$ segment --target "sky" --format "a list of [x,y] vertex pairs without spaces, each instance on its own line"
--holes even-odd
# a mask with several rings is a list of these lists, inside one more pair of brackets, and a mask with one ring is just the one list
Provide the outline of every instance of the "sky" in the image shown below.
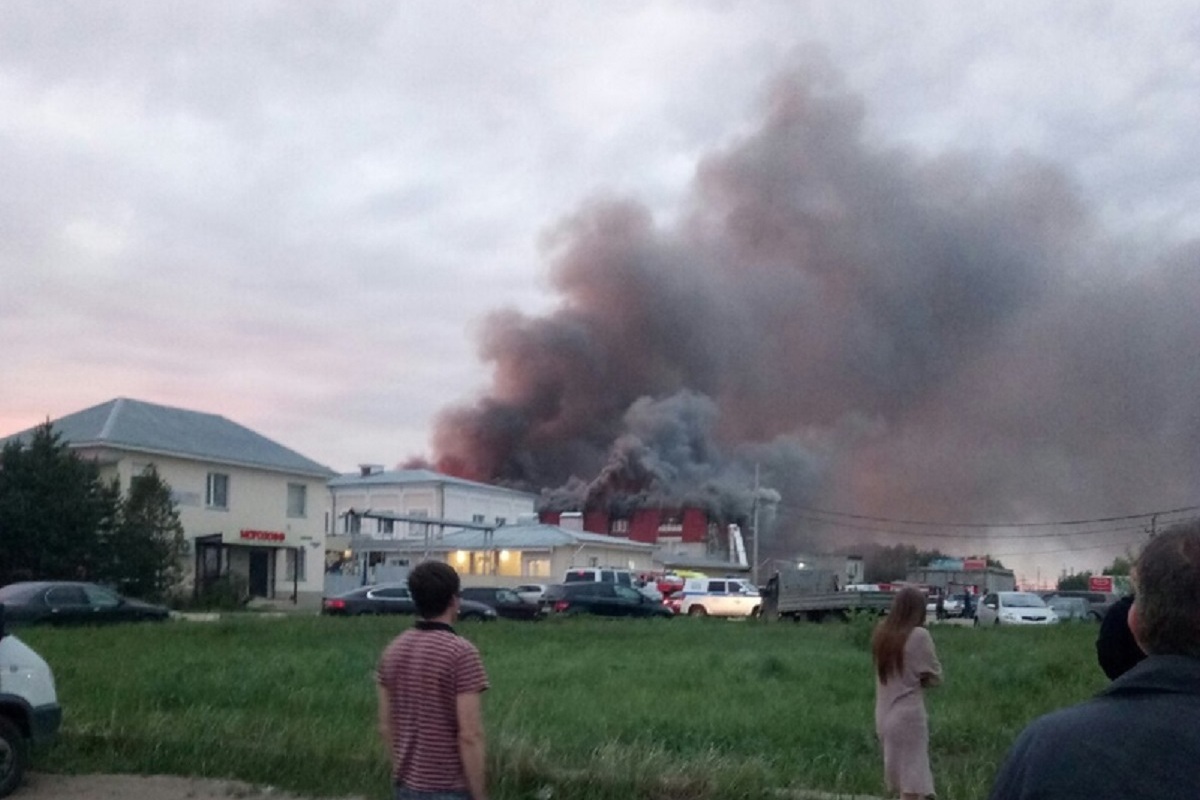
[[[764,463],[784,506],[834,509],[882,518],[1014,522],[1097,518],[1194,505],[1198,500],[1197,325],[1189,320],[1200,295],[1200,19],[1189,2],[1111,3],[572,2],[532,3],[8,2],[0,11],[0,435],[121,396],[221,414],[340,471],[421,457],[480,478],[554,485],[699,426],[673,476],[745,481],[747,464]],[[1122,551],[1124,536],[1018,541],[997,534],[985,544],[1030,572],[1092,567]],[[529,390],[545,374],[546,354],[625,356],[635,376],[551,370],[555,381],[579,379],[604,401]],[[517,415],[522,429],[496,443],[494,422]],[[573,411],[546,429],[545,404]],[[803,241],[771,241],[780,229],[807,231]],[[694,470],[717,449],[725,470]]]

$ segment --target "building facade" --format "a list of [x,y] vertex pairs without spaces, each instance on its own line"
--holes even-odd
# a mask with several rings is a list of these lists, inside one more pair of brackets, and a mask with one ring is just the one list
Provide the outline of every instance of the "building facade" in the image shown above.
[[98,465],[102,479],[116,479],[123,491],[151,464],[171,489],[185,536],[188,560],[185,584],[196,591],[228,578],[255,598],[317,603],[323,591],[327,481],[335,472],[249,429],[216,415],[121,398],[51,421],[51,426],[72,451]]
[[[503,487],[461,479],[424,469],[386,471],[376,465],[363,465],[358,473],[338,476],[329,481],[331,533],[328,543],[331,568],[348,556],[353,541],[359,537],[382,540],[437,540],[447,533],[458,529],[453,522],[502,527],[533,516],[536,496]],[[380,516],[363,516],[364,512],[378,513]],[[391,519],[393,515],[410,519]]]

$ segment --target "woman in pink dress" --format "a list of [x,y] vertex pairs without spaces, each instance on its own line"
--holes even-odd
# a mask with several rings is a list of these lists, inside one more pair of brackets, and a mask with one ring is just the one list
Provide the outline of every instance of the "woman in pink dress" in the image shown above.
[[902,800],[915,800],[935,794],[928,752],[928,720],[923,697],[924,689],[941,683],[941,669],[930,634],[923,625],[926,617],[926,597],[919,589],[909,587],[901,590],[894,599],[889,613],[875,628],[872,639],[872,650],[876,676],[876,701],[875,714],[876,732],[883,746],[885,778],[889,790],[900,793]]

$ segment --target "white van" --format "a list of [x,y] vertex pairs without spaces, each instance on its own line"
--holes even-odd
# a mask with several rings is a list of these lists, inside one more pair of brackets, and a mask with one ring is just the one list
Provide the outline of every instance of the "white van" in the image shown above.
[[19,786],[28,761],[30,743],[50,739],[57,731],[61,721],[61,709],[57,701],[54,679],[49,666],[36,652],[4,629],[4,606],[0,603],[0,797],[6,796]]
[[761,608],[761,599],[758,589],[748,580],[733,577],[717,578],[708,577],[704,578],[690,578],[685,581],[678,613],[682,615],[697,616],[746,617],[759,615]]

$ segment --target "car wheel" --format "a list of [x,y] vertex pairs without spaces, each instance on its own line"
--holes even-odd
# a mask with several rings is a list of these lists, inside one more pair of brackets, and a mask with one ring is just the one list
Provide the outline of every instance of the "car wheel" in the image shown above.
[[761,606],[754,606],[751,610],[749,616],[752,618],[759,618],[761,615]]
[[1001,621],[998,617],[994,622],[994,627],[998,627],[1001,625]]
[[22,733],[14,723],[6,717],[0,716],[0,797],[8,796],[21,783],[28,755],[28,744]]
[[688,615],[695,617],[702,617],[707,616],[707,610],[702,606],[698,605],[694,605],[689,608]]

